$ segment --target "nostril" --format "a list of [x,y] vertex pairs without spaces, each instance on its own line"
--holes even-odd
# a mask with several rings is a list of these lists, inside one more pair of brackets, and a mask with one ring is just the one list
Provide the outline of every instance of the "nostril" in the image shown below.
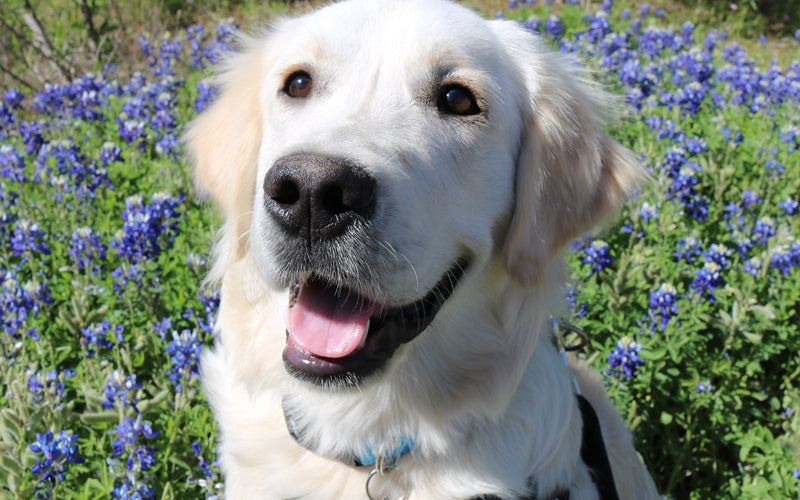
[[346,205],[344,198],[344,194],[341,187],[338,185],[330,185],[322,188],[320,195],[320,199],[325,210],[333,214],[337,214],[345,212],[351,209]]
[[280,181],[272,183],[266,188],[267,195],[276,202],[282,205],[292,205],[298,202],[300,195],[300,191],[296,183],[291,179],[281,179]]

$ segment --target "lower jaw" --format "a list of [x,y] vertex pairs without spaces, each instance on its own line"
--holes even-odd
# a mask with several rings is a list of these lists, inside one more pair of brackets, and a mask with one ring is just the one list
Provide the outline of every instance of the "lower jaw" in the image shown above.
[[371,359],[363,358],[360,354],[334,360],[316,357],[307,353],[300,352],[292,346],[287,346],[283,353],[284,366],[289,374],[302,381],[325,387],[357,387],[367,378],[378,373],[384,369],[389,359],[388,357]]

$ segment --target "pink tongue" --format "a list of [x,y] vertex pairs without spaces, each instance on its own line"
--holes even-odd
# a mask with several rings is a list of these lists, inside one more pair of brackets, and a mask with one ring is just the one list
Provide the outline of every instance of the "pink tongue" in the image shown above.
[[332,288],[310,281],[302,286],[296,303],[289,310],[289,343],[318,357],[333,358],[341,358],[347,356],[355,351],[367,333],[369,319],[378,310],[379,304],[369,302],[345,291],[342,296],[337,296]]

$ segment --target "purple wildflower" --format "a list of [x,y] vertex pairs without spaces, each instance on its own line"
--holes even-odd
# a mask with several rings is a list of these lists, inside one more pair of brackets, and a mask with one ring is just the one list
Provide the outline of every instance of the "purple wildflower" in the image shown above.
[[798,213],[798,202],[792,199],[787,197],[783,202],[780,202],[778,206],[783,210],[781,217],[790,217],[794,219]]
[[766,247],[768,244],[769,238],[777,234],[777,222],[770,217],[766,216],[757,220],[752,232],[754,241]]
[[71,236],[71,245],[68,252],[72,262],[76,265],[79,272],[85,269],[91,269],[93,275],[97,275],[99,271],[98,262],[105,262],[107,246],[103,245],[99,234],[95,234],[91,227],[84,226],[76,229]]
[[[124,327],[120,325],[113,328],[107,320],[103,320],[102,322],[93,324],[81,329],[84,336],[82,342],[87,348],[87,357],[92,358],[96,353],[95,349],[111,349],[116,345],[123,343],[123,335]],[[123,385],[133,387],[136,383]],[[136,377],[132,376],[134,382]],[[116,394],[116,390],[111,392]]]
[[176,392],[181,393],[183,390],[183,383],[193,378],[199,378],[199,358],[202,347],[202,343],[199,337],[197,330],[184,329],[179,335],[176,330],[171,333],[173,338],[166,350],[167,354],[171,355],[172,367],[168,377],[173,383],[176,388]]
[[137,395],[137,391],[142,387],[142,383],[137,383],[135,374],[127,376],[115,369],[108,379],[108,384],[104,386],[106,401],[101,402],[104,409],[125,408],[129,406],[138,412],[137,407],[138,402]]
[[608,359],[609,369],[603,372],[605,376],[613,376],[618,379],[623,377],[626,381],[634,379],[639,368],[645,364],[639,357],[642,346],[629,337],[626,336],[618,341],[616,349],[609,355]]
[[725,283],[720,276],[721,266],[715,262],[709,261],[704,264],[703,268],[698,271],[694,279],[690,285],[690,289],[698,295],[700,300],[704,299],[713,304],[715,303],[714,291],[717,287],[721,286]]
[[601,240],[594,240],[591,244],[584,249],[585,255],[582,262],[590,266],[590,277],[606,268],[610,266],[613,261],[612,257],[610,255],[610,249],[607,243]]
[[679,310],[676,304],[678,297],[677,291],[673,285],[664,282],[656,292],[651,292],[650,299],[650,314],[653,319],[650,329],[653,330],[659,319],[660,321],[659,325],[662,331],[665,330],[672,318],[676,316]]
[[685,260],[689,264],[693,264],[696,258],[702,254],[702,247],[699,241],[695,238],[690,236],[684,239],[679,239],[676,245],[676,250],[673,255],[674,255],[677,261]]
[[31,471],[38,480],[36,489],[40,496],[48,498],[57,484],[64,481],[65,474],[69,469],[69,464],[82,464],[85,460],[78,456],[79,448],[76,444],[79,436],[63,430],[56,435],[50,431],[43,434],[36,433],[36,442],[29,445],[29,449],[37,454],[37,464],[32,467]]

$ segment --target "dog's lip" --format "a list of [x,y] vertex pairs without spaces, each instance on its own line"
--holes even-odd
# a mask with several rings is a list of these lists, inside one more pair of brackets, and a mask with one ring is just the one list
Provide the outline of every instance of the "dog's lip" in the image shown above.
[[[289,372],[299,378],[313,381],[321,384],[333,377],[339,377],[344,383],[357,384],[359,380],[381,368],[393,355],[401,345],[411,342],[424,331],[434,318],[440,309],[453,293],[468,269],[470,260],[466,257],[459,257],[443,275],[441,279],[420,299],[402,306],[382,306],[370,317],[368,329],[365,339],[350,355],[337,358],[329,358],[312,354],[295,343],[287,329],[286,336],[286,347],[283,354],[284,362]],[[289,308],[293,307],[297,301],[302,288],[308,280],[321,280],[318,276],[308,272],[299,274],[295,282],[290,285]]]

